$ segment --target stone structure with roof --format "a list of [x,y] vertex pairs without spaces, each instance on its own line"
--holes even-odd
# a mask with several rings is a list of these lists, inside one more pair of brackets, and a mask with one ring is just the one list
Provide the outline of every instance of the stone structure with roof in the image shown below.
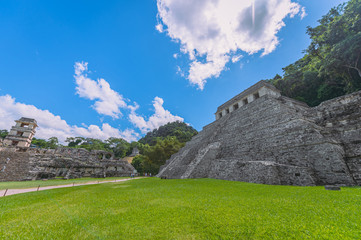
[[361,185],[361,91],[329,100],[311,108],[304,103],[281,95],[280,91],[265,81],[261,81],[220,106],[216,112],[216,121],[206,126],[195,136],[177,153],[173,155],[160,170],[158,176],[164,178],[211,178],[269,184],[312,186],[317,185]]
[[263,80],[259,81],[259,82],[247,89],[242,92],[225,103],[218,107],[216,114],[215,112],[216,120],[228,114],[249,103],[250,103],[259,98],[266,95],[275,97],[279,97],[281,96],[280,92],[276,87],[269,83]]
[[131,164],[134,158],[140,154],[140,152],[138,148],[136,147],[135,147],[132,149],[132,153],[128,156],[124,157],[123,160],[124,160]]
[[12,127],[9,133],[6,137],[3,142],[4,145],[20,147],[25,148],[30,147],[31,141],[34,136],[36,132],[35,130],[37,126],[37,123],[35,119],[22,117],[21,119],[15,121],[16,125]]

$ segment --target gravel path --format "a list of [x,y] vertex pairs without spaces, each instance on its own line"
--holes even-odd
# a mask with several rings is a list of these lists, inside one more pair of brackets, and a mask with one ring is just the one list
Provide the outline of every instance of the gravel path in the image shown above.
[[52,186],[47,186],[38,188],[38,187],[33,188],[21,189],[16,189],[0,190],[0,198],[5,196],[9,196],[11,195],[24,193],[31,192],[40,191],[58,188],[74,187],[78,186],[89,185],[106,183],[115,182],[120,182],[127,181],[135,179],[139,179],[143,177],[137,177],[135,178],[131,178],[114,180],[102,181],[95,181],[83,183],[75,184],[60,185]]

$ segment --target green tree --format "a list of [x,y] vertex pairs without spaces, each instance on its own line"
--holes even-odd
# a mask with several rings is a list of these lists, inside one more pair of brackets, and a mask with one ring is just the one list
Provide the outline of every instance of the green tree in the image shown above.
[[116,138],[112,137],[106,140],[107,144],[108,142],[109,148],[113,152],[116,158],[122,158],[126,156],[128,151],[131,146],[132,145],[125,140],[121,138]]
[[197,130],[183,122],[177,121],[175,122],[171,122],[159,127],[159,128],[149,132],[142,138],[137,142],[144,144],[147,144],[153,147],[157,142],[157,140],[162,139],[164,139],[169,136],[173,136],[177,138],[180,142],[185,142],[189,141],[192,137],[198,133]]
[[59,146],[59,142],[57,137],[52,137],[48,139],[47,143],[47,147],[53,149],[57,148]]
[[38,139],[34,137],[32,140],[32,144],[39,148],[47,148],[48,146],[48,144],[46,140],[42,139]]
[[4,129],[5,130],[0,130],[0,138],[4,138],[10,133],[8,131]]
[[100,150],[109,151],[111,150],[108,143],[103,141],[99,139],[89,138],[85,138],[81,143],[81,144],[76,146],[76,148],[84,148],[90,151],[93,150]]
[[144,154],[147,158],[144,160],[143,165],[143,169],[145,172],[149,172],[153,174],[157,174],[161,165],[164,165],[167,159],[168,159],[174,154],[180,150],[185,144],[186,143],[181,143],[177,138],[173,136],[170,136],[164,139],[158,139],[156,144],[153,146],[151,146],[145,150]]
[[39,148],[47,148],[54,149],[61,146],[61,143],[60,145],[57,137],[52,137],[47,140],[34,138],[32,140],[32,145],[34,145]]
[[68,147],[75,147],[82,143],[85,139],[82,137],[69,137],[67,138],[66,138],[65,142],[68,142]]
[[111,150],[109,142],[100,140],[100,139],[89,138],[77,137],[70,137],[66,139],[65,142],[68,142],[68,147],[75,148],[83,148],[89,150],[98,150],[111,151]]
[[149,164],[148,163],[146,164],[145,162],[150,160],[146,157],[148,156],[142,155],[137,155],[139,156],[135,156],[131,163],[135,169],[136,169],[139,174],[143,175],[145,172],[144,167],[145,169],[145,165]]
[[307,32],[310,37],[311,42],[305,53],[304,57],[291,64],[283,69],[283,76],[276,75],[275,78],[268,80],[279,89],[283,95],[305,102],[311,106],[315,106],[324,101],[339,96],[356,91],[361,90],[361,12],[361,0],[352,0],[332,9],[318,21],[319,25],[307,28]]
[[331,78],[335,77],[345,85],[345,91],[350,92],[361,89],[361,11],[361,0],[352,0],[348,2],[332,9],[324,16],[319,21],[320,25],[313,28],[308,27],[307,32],[312,40],[307,52],[312,56],[322,61],[319,69],[320,73]]

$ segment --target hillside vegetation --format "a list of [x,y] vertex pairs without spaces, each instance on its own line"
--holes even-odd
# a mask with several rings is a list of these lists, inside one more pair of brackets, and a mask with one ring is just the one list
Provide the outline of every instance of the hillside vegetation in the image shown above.
[[139,146],[142,154],[134,158],[132,164],[137,170],[140,174],[147,173],[157,174],[159,170],[160,166],[164,165],[167,159],[169,159],[172,155],[180,150],[185,144],[188,141],[195,135],[198,133],[194,128],[182,122],[172,122],[153,130],[153,131],[147,133],[146,136],[139,140],[140,146]]
[[279,89],[283,95],[305,102],[311,106],[315,106],[326,100],[356,91],[361,90],[361,0],[352,0],[332,9],[318,21],[319,25],[315,27],[308,27],[307,32],[311,39],[311,43],[305,51],[304,57],[291,64],[283,69],[283,76],[277,75],[269,81]]
[[154,130],[149,132],[142,138],[138,141],[139,143],[146,144],[153,146],[157,143],[157,140],[163,140],[168,137],[176,137],[178,141],[183,143],[189,141],[193,136],[197,134],[197,130],[183,122],[175,121],[177,122],[168,123]]

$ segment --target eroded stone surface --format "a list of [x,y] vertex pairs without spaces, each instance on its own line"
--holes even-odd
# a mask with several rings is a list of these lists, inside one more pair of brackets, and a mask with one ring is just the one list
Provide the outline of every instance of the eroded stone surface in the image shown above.
[[101,151],[88,151],[84,149],[61,148],[55,149],[23,149],[23,153],[15,148],[4,147],[0,149],[0,181],[19,181],[26,180],[47,179],[57,177],[71,178],[88,177],[97,177],[130,176],[135,170],[133,166],[126,161],[114,159],[112,153]]
[[327,101],[314,108],[309,108],[304,104],[292,99],[282,96],[265,95],[229,113],[208,125],[179,151],[171,157],[161,169],[158,176],[168,178],[211,178],[269,184],[312,186],[313,185],[361,185],[361,91]]

